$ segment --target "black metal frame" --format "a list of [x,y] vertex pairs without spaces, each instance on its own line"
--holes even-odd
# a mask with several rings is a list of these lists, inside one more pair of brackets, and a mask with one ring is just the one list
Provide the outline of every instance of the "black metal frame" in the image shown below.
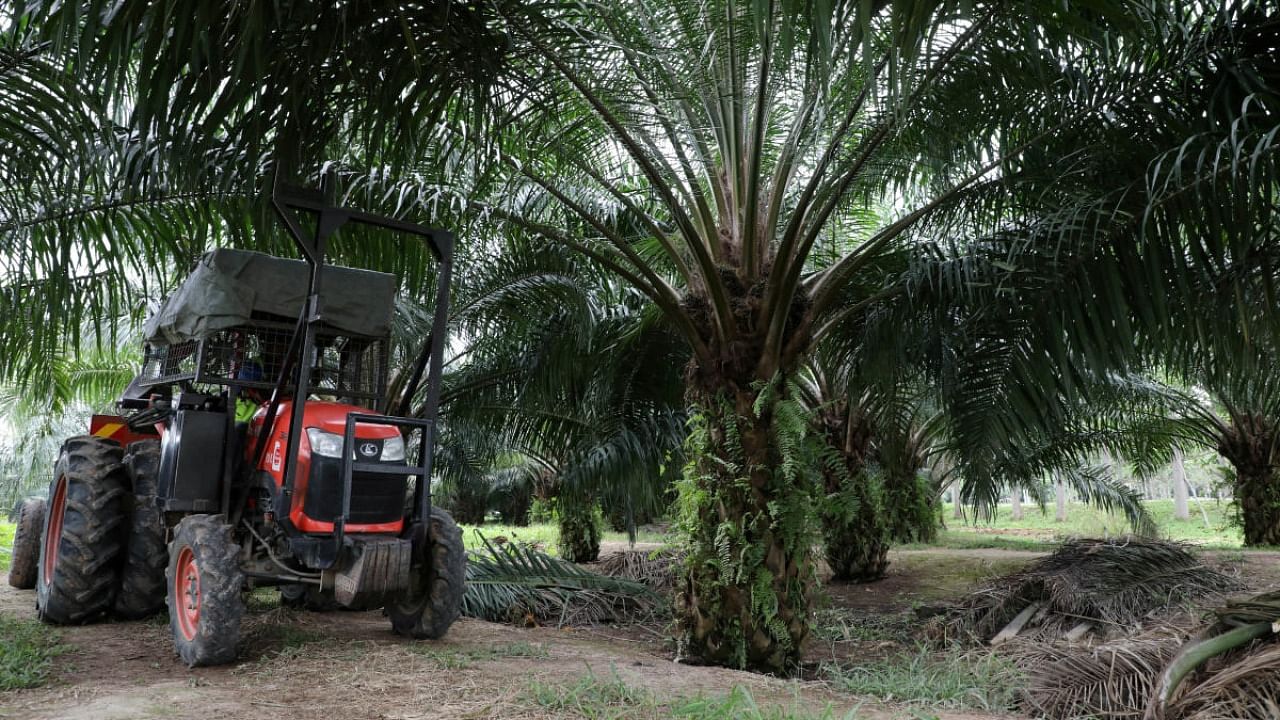
[[[320,285],[327,241],[344,225],[353,222],[415,235],[423,239],[440,266],[436,287],[436,304],[429,338],[417,367],[427,366],[427,398],[419,418],[348,414],[343,449],[343,492],[342,515],[335,523],[335,561],[341,549],[349,513],[353,469],[371,472],[390,472],[391,468],[381,467],[375,470],[352,462],[355,422],[360,422],[421,429],[419,466],[393,469],[397,473],[418,477],[415,494],[415,520],[430,517],[430,480],[435,439],[434,424],[438,413],[453,252],[453,233],[387,217],[333,205],[333,182],[325,182],[321,191],[287,186],[275,187],[271,204],[310,267],[307,299],[296,323],[285,360],[273,388],[264,423],[251,456],[257,468],[272,435],[278,408],[288,386],[294,386],[294,400],[285,458],[285,470],[280,499],[286,521],[296,481],[297,463],[306,399],[310,390],[310,362],[305,353],[315,352],[315,335],[323,320]],[[398,409],[403,411],[416,389],[422,373],[418,370]],[[315,217],[315,233],[307,232],[299,220],[299,211]],[[390,409],[390,397],[383,405]]]
[[[402,475],[416,478],[414,500],[416,518],[430,518],[430,497],[429,486],[432,461],[428,449],[434,446],[434,420],[353,413],[348,413],[345,424],[341,475],[343,491],[340,516],[334,520],[335,551],[341,548],[350,511],[352,480],[355,470],[364,473]],[[405,467],[391,466],[381,463],[354,463],[354,452],[347,451],[354,448],[356,423],[393,426],[402,430],[406,428],[421,430],[418,465]]]

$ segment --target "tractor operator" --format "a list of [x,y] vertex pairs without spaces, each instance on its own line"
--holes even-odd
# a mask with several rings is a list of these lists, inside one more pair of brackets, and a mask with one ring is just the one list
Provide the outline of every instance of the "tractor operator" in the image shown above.
[[[242,388],[236,400],[235,421],[238,426],[242,425],[247,426],[263,401],[262,393],[254,388]],[[262,364],[257,360],[249,360],[243,364],[237,373],[237,380],[248,382],[261,382],[264,377]]]

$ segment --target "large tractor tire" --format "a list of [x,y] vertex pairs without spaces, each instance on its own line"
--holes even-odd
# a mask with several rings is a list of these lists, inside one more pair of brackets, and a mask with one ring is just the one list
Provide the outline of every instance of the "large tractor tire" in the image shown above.
[[170,623],[176,652],[189,667],[223,664],[233,661],[237,654],[244,606],[241,593],[245,581],[239,566],[239,547],[232,538],[232,528],[215,515],[194,515],[184,518],[177,526],[173,540],[169,545],[169,560],[166,576]]
[[427,526],[424,540],[414,550],[415,556],[411,572],[410,587],[401,597],[386,607],[395,633],[421,639],[436,639],[444,636],[461,613],[461,605],[465,590],[466,558],[461,531],[448,512],[432,506],[430,521]]
[[36,588],[37,616],[45,622],[63,624],[86,622],[112,607],[118,582],[119,559],[124,545],[128,479],[122,464],[123,449],[112,441],[93,436],[78,436],[65,441],[56,464],[42,536]]
[[158,440],[145,440],[131,443],[123,459],[133,489],[125,554],[120,576],[120,582],[112,613],[121,619],[138,620],[154,615],[166,607],[166,568],[169,559],[162,513],[157,503],[156,492],[160,458],[160,445]]
[[20,502],[17,514],[9,575],[9,585],[19,589],[31,589],[36,586],[40,553],[41,537],[46,511],[46,501],[42,498],[27,498]]

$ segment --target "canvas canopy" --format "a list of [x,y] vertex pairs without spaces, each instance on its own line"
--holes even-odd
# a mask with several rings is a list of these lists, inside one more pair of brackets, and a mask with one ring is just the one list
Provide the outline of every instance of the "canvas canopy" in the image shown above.
[[[147,322],[144,331],[147,342],[164,345],[206,338],[220,330],[246,324],[254,313],[268,313],[292,319],[298,317],[306,298],[310,269],[306,262],[275,257],[251,251],[219,249],[203,255],[194,271]],[[393,274],[331,266],[326,266],[321,277],[322,312],[325,324],[342,332],[375,336],[389,335],[397,282]]]

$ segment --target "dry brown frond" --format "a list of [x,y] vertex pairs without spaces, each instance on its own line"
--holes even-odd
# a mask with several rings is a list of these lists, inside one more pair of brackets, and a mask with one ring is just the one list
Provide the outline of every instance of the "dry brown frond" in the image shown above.
[[1185,636],[1167,634],[1163,636],[1112,641],[1092,648],[1075,648],[1039,645],[1027,647],[1018,664],[1027,670],[1027,688],[1023,698],[1027,711],[1054,720],[1069,720],[1077,718],[1096,718],[1113,720],[1141,718],[1151,692],[1152,684],[1167,661],[1176,654]]
[[674,548],[663,548],[655,551],[629,550],[612,553],[591,566],[594,571],[607,575],[643,583],[656,591],[669,591],[675,586],[675,578],[678,567],[683,558],[680,552]]
[[1220,670],[1187,692],[1171,706],[1168,717],[1180,720],[1274,720],[1280,717],[1280,645],[1272,643],[1257,646],[1243,658]]
[[1204,565],[1182,544],[1136,538],[1124,540],[1079,540],[1065,543],[1053,554],[1039,560],[1022,571],[996,579],[963,599],[958,606],[931,627],[928,634],[935,640],[988,641],[1033,602],[1044,608],[1032,622],[1034,634],[1055,638],[1084,621],[1091,622],[1102,637],[1115,637],[1134,633],[1143,622],[1186,603],[1241,588],[1238,582]]

